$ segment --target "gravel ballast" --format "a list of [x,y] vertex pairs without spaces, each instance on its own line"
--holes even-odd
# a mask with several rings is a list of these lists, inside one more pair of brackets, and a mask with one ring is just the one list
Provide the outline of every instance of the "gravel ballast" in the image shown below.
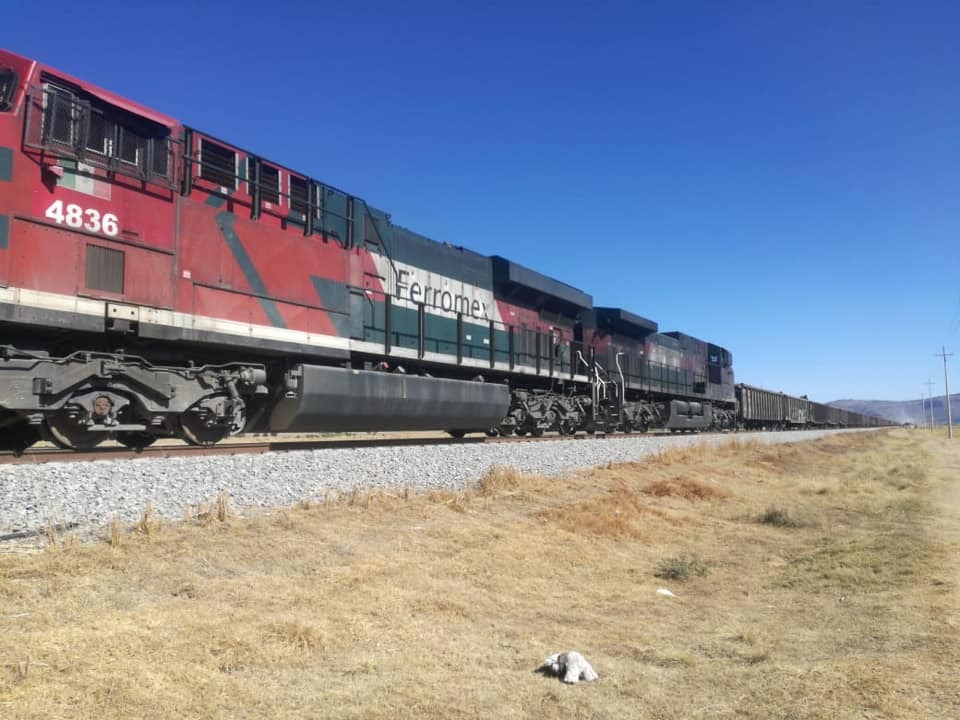
[[257,455],[164,457],[72,463],[56,462],[37,465],[0,465],[0,537],[32,532],[59,525],[95,528],[116,519],[130,523],[140,518],[149,505],[158,516],[174,520],[184,519],[185,509],[214,501],[221,492],[227,494],[231,511],[242,515],[251,508],[275,508],[355,490],[409,489],[415,492],[443,489],[457,491],[473,484],[493,466],[510,466],[522,472],[556,476],[583,468],[637,460],[665,449],[703,443],[718,444],[740,439],[769,443],[801,442],[836,432],[819,430],[782,433],[753,433],[746,435],[667,436],[635,436],[593,440],[571,440],[547,442],[410,446],[275,452]]

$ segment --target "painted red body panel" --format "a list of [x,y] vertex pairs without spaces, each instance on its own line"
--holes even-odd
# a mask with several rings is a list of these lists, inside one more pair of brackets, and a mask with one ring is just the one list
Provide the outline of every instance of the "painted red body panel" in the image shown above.
[[568,342],[573,339],[573,323],[563,324],[542,320],[538,311],[511,303],[496,297],[496,303],[500,316],[505,324],[535,332],[539,332],[546,336],[555,335],[561,341]]
[[[383,290],[369,254],[360,250],[349,251],[319,235],[305,238],[301,226],[286,221],[287,207],[265,203],[260,218],[250,219],[252,202],[244,181],[219,208],[207,203],[216,187],[198,176],[197,164],[193,166],[194,188],[190,196],[88,165],[77,172],[61,159],[24,146],[25,95],[29,87],[38,87],[44,74],[81,88],[107,103],[169,127],[175,139],[184,130],[177,121],[66,74],[0,50],[0,62],[19,71],[21,83],[13,111],[0,114],[0,146],[13,149],[13,177],[0,194],[0,213],[11,216],[9,246],[0,252],[0,284],[66,295],[84,295],[259,325],[277,324],[264,310],[262,297],[273,302],[285,328],[332,335],[338,334],[311,277]],[[124,252],[124,290],[121,295],[84,287],[84,253],[87,245],[100,245]],[[114,236],[70,228],[44,215],[56,201],[103,215],[115,214],[120,228]],[[230,224],[263,285],[257,292],[222,233],[217,216],[231,211]],[[56,164],[67,165],[59,179],[44,168]],[[198,150],[199,136],[195,136],[193,152]],[[179,150],[175,162],[184,162]],[[237,151],[242,163],[247,154]]]
[[[36,63],[17,55],[0,51],[0,62],[16,71],[20,79],[20,85],[14,94],[11,111],[0,113],[0,146],[12,149],[12,181],[0,183],[0,214],[9,216],[10,230],[11,235],[15,232],[14,227],[16,221],[14,217],[16,211],[25,207],[29,202],[30,188],[24,183],[16,182],[18,175],[26,170],[27,160],[17,151],[22,137],[22,110],[24,103],[25,78],[29,78]],[[11,244],[5,249],[0,247],[0,285],[10,284],[11,260]]]
[[[30,68],[21,77],[20,100],[11,112],[0,114],[0,146],[14,149],[11,181],[0,197],[0,213],[10,214],[10,235],[5,260],[0,260],[0,282],[33,290],[119,299],[161,308],[173,307],[174,226],[175,195],[170,191],[152,187],[145,189],[137,180],[120,176],[108,178],[105,170],[90,167],[83,173],[67,171],[59,179],[44,168],[57,164],[58,159],[42,152],[23,147],[23,126],[26,104],[23,100],[26,88],[39,83],[42,72],[66,78],[63,74],[0,52],[0,60],[4,65]],[[84,288],[84,250],[89,243],[122,250],[125,255],[124,294],[120,295]],[[98,213],[99,218],[111,213],[119,219],[117,235],[72,229],[44,216],[47,210],[56,201]],[[68,80],[118,105],[173,126],[172,120],[125,101],[73,78]]]
[[[286,328],[314,333],[337,334],[328,312],[344,308],[326,308],[310,276],[345,284],[361,272],[350,267],[362,265],[361,250],[347,251],[335,242],[318,235],[305,237],[301,225],[287,220],[286,197],[277,204],[264,203],[259,218],[250,218],[253,202],[245,182],[240,181],[227,200],[221,197],[219,187],[197,176],[190,197],[180,199],[179,248],[180,282],[196,286],[193,296],[195,304],[191,306],[189,297],[183,298],[179,307],[184,311],[232,320],[271,325],[271,320],[264,312],[258,300],[251,298],[240,307],[235,298],[221,309],[212,299],[225,293],[256,295],[274,300]],[[229,223],[263,286],[259,294],[224,237],[217,221],[229,214]],[[194,153],[199,151],[199,137],[195,137]],[[245,161],[243,152],[231,147],[241,158]]]

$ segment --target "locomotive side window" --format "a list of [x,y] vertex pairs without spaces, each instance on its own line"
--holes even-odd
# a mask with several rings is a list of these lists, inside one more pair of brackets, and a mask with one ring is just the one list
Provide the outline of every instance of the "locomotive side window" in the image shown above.
[[152,148],[150,157],[151,165],[150,170],[153,175],[169,178],[170,156],[172,149],[168,138],[155,139],[152,140]]
[[[171,147],[168,128],[107,103],[94,95],[51,78],[45,78],[43,87],[32,92],[34,99],[28,107],[28,114],[35,106],[41,113],[38,136],[28,130],[27,145],[78,159],[86,164],[121,174],[167,183],[173,181],[169,174]],[[28,128],[37,126],[28,122]]]
[[221,186],[236,190],[237,185],[237,155],[234,151],[201,137],[200,142],[200,177]]
[[70,91],[54,86],[49,86],[45,95],[44,122],[45,137],[50,141],[70,146],[76,145],[79,127],[80,109],[73,95]]
[[290,175],[290,206],[292,211],[305,215],[307,210],[308,186],[307,181],[302,178]]
[[[169,139],[142,127],[138,127],[134,118],[124,118],[117,112],[111,113],[109,110],[90,103],[79,103],[80,114],[79,127],[86,127],[85,140],[82,144],[85,150],[109,158],[114,158],[149,174],[166,177],[168,167]],[[152,163],[148,168],[147,157],[152,157]]]
[[144,138],[128,128],[121,126],[118,130],[118,142],[116,156],[124,162],[134,165],[139,165],[143,156],[143,152],[146,142]]
[[[280,204],[280,172],[277,168],[264,164],[260,161],[259,174],[259,184],[262,201],[275,204]],[[252,195],[254,191],[256,165],[258,161],[253,158],[247,158],[247,167],[248,191]]]
[[113,144],[113,140],[115,132],[114,124],[110,121],[106,119],[101,111],[91,109],[88,119],[88,128],[86,144],[86,149],[99,154],[106,155],[112,154]]
[[12,107],[13,96],[17,86],[17,75],[11,68],[0,67],[0,112],[9,111]]
[[261,184],[262,199],[266,202],[270,202],[274,204],[279,204],[280,200],[280,172],[277,168],[262,164],[260,180]]

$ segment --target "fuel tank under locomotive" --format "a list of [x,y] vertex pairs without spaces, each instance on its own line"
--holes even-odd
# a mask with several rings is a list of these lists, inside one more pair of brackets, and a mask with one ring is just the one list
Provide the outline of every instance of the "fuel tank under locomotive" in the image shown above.
[[269,421],[269,430],[276,432],[401,430],[442,430],[483,431],[499,424],[510,406],[510,389],[503,384],[437,378],[302,364],[286,375],[286,393],[273,409]]

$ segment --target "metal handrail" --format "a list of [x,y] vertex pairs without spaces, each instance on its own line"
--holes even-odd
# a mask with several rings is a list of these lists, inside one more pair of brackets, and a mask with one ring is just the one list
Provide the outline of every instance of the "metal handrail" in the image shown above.
[[[255,154],[240,150],[205,133],[199,132],[187,127],[185,133],[183,158],[184,172],[183,194],[189,195],[198,179],[208,182],[216,182],[202,176],[203,168],[207,167],[230,178],[235,189],[239,188],[241,183],[248,183],[252,218],[259,217],[262,212],[262,194],[265,189],[279,198],[278,204],[289,209],[286,220],[303,225],[305,236],[317,233],[334,238],[345,248],[356,247],[356,202],[363,204],[362,214],[370,215],[364,200],[301,173],[292,171],[276,163],[266,161],[268,165],[287,175],[286,187],[265,184],[258,175],[265,160]],[[193,151],[194,137],[216,144],[233,153],[237,160],[247,160],[231,167],[210,159],[205,159]],[[332,208],[326,199],[331,195],[343,197],[344,213]],[[217,195],[225,195],[218,189],[204,186],[202,191]],[[293,186],[293,178],[305,184],[305,194]],[[253,163],[254,177],[245,171],[249,161]],[[335,224],[343,223],[343,238]],[[234,191],[225,194],[235,200]]]
[[[177,146],[179,141],[170,137],[150,137],[136,132],[126,125],[111,119],[115,128],[109,152],[103,153],[87,147],[93,110],[92,102],[71,96],[60,91],[32,85],[28,90],[27,110],[25,114],[23,143],[25,148],[40,151],[105,170],[109,173],[134,178],[144,182],[156,184],[172,189],[176,187]],[[115,153],[120,141],[117,132],[121,129],[137,138],[137,153],[143,155],[134,163],[123,159]],[[66,113],[69,140],[52,138],[53,118],[58,111]],[[162,172],[156,166],[157,152],[164,153],[166,168]]]

